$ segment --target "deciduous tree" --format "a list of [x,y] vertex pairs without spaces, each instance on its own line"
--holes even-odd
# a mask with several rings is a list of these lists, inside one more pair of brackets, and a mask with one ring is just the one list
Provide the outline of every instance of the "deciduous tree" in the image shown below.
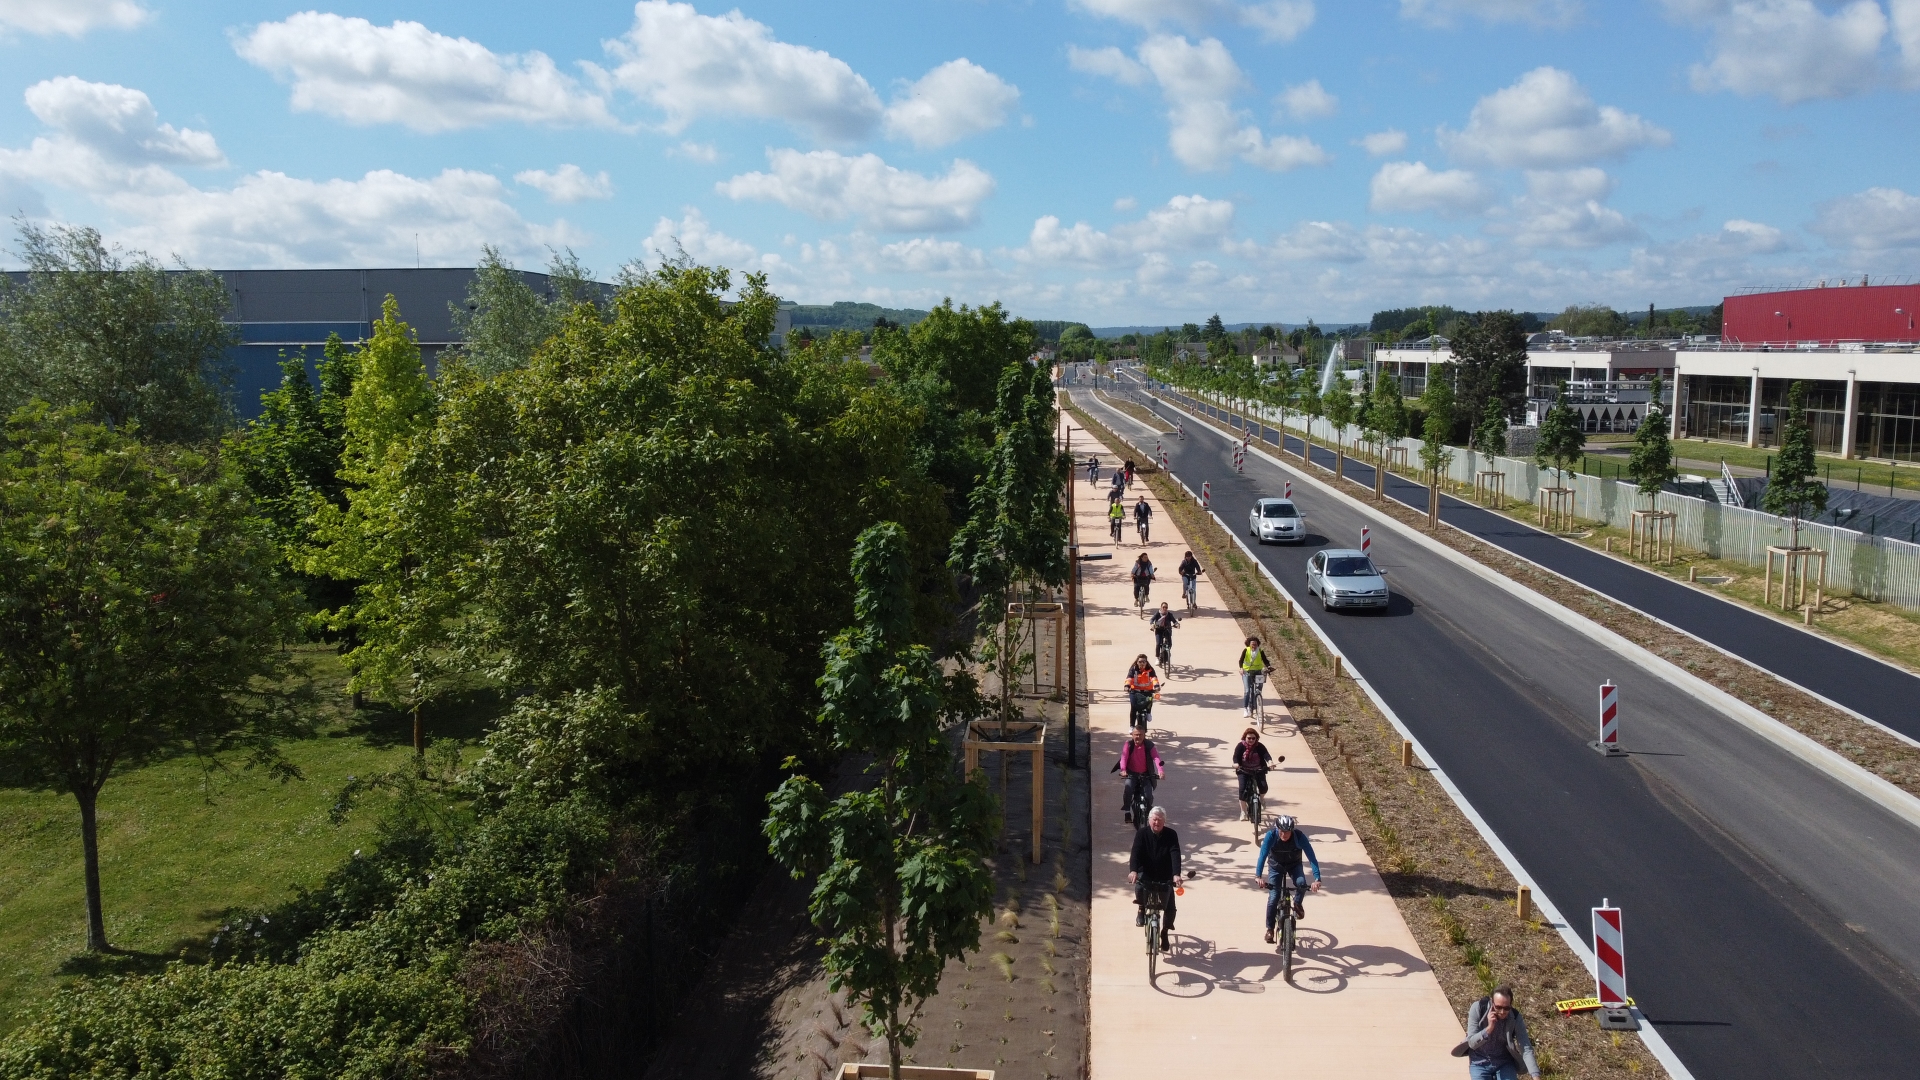
[[1636,483],[1639,492],[1652,500],[1665,486],[1679,475],[1668,433],[1668,421],[1661,403],[1662,379],[1657,375],[1652,379],[1650,401],[1647,413],[1636,431],[1627,470]]
[[1535,455],[1536,463],[1544,467],[1550,465],[1555,469],[1557,482],[1563,483],[1566,469],[1570,463],[1579,459],[1583,453],[1586,437],[1580,417],[1570,404],[1565,380],[1561,380],[1558,385],[1556,400],[1545,417],[1541,420]]
[[1782,433],[1781,450],[1775,459],[1761,503],[1761,508],[1771,514],[1788,517],[1790,521],[1791,546],[1798,547],[1798,535],[1803,519],[1816,516],[1825,509],[1829,495],[1827,487],[1818,478],[1811,432],[1805,416],[1805,383],[1797,381],[1790,386]]

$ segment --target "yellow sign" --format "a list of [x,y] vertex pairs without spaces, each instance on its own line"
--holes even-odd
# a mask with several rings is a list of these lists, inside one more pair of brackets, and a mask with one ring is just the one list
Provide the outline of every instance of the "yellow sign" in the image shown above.
[[[1596,1010],[1601,1008],[1601,1001],[1596,997],[1586,997],[1555,1002],[1554,1007],[1563,1015],[1568,1015],[1574,1012]],[[1630,996],[1626,1002],[1629,1007],[1637,1003]]]

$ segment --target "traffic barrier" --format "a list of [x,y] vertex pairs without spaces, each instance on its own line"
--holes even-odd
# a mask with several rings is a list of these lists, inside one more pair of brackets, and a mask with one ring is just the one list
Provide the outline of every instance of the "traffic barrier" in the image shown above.
[[1164,450],[1159,453],[1160,466],[1163,470],[1170,469],[1168,456]]
[[1203,482],[1201,492],[1201,500],[1203,508],[1210,509],[1210,482]]
[[1619,756],[1625,753],[1618,740],[1618,688],[1609,681],[1599,687],[1599,739],[1588,745],[1605,756]]
[[1364,557],[1370,554],[1370,527],[1363,526],[1361,530],[1360,550]]
[[1290,480],[1285,481],[1284,493],[1284,497],[1290,500],[1292,496],[1292,484]]
[[1601,906],[1592,909],[1592,928],[1595,959],[1596,997],[1599,1004],[1598,1024],[1602,1029],[1637,1031],[1640,1026],[1630,1007],[1633,1001],[1626,993],[1627,988],[1621,911],[1604,898]]

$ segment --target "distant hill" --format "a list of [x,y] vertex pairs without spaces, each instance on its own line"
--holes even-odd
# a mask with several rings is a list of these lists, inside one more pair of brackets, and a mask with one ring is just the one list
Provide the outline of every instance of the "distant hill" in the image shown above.
[[790,308],[792,327],[796,329],[804,326],[816,329],[835,330],[867,330],[872,328],[876,319],[884,317],[890,321],[904,326],[916,323],[928,316],[928,311],[915,309],[892,309],[873,304],[841,301],[828,305],[797,305]]

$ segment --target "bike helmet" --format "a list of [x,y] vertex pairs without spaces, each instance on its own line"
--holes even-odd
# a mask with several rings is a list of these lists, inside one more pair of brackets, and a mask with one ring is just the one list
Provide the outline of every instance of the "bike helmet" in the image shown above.
[[1288,815],[1283,815],[1273,819],[1273,824],[1275,829],[1281,832],[1293,832],[1297,823],[1295,817]]

